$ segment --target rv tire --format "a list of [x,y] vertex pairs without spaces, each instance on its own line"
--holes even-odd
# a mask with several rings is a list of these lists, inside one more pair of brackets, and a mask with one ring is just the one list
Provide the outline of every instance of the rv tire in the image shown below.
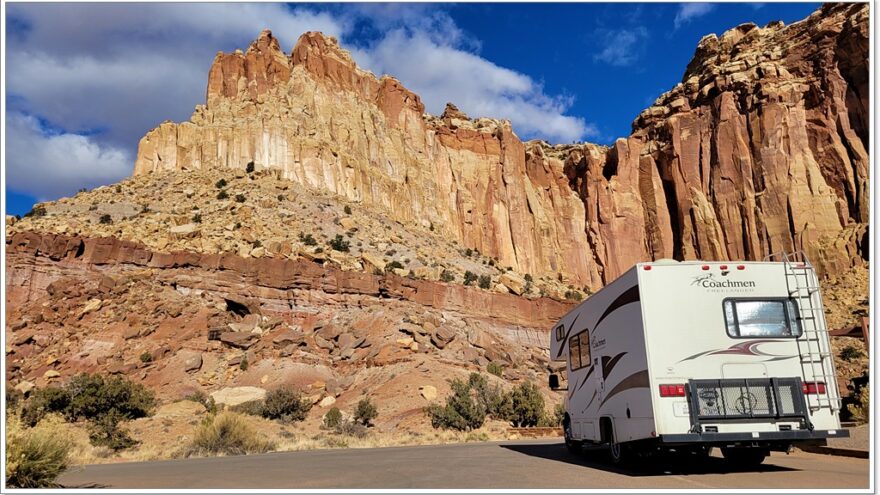
[[767,449],[761,448],[737,447],[721,447],[722,456],[729,462],[737,466],[746,468],[759,466],[765,459],[769,453]]

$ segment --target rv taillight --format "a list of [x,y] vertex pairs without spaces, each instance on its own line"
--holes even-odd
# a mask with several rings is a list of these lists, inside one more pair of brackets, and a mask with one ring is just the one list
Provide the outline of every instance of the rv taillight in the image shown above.
[[709,265],[703,265],[701,269],[705,271],[710,269]]
[[659,388],[661,397],[685,397],[685,384],[674,384],[672,385],[660,385]]
[[651,265],[646,265],[642,268],[646,271],[650,271],[652,267]]
[[737,270],[743,270],[745,269],[745,265],[738,265],[737,268]]
[[821,382],[807,382],[803,384],[803,394],[826,394],[826,387],[825,383]]
[[727,270],[728,268],[728,266],[726,265],[721,265],[720,268],[722,270]]

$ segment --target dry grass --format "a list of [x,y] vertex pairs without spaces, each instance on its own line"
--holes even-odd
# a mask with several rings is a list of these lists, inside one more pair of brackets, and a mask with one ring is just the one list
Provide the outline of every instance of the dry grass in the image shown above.
[[274,443],[267,439],[255,429],[247,417],[241,414],[227,411],[208,417],[196,430],[192,443],[185,455],[189,456],[196,455],[200,456],[211,455],[239,455],[266,452],[274,448]]
[[6,485],[10,487],[23,488],[44,488],[57,486],[55,481],[57,477],[65,471],[69,465],[71,446],[69,438],[48,424],[39,425],[34,428],[25,428],[17,417],[11,416],[7,424],[6,477]]

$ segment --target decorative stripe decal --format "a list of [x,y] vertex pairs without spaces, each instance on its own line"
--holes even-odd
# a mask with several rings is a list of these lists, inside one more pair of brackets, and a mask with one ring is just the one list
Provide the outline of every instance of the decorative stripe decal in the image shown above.
[[624,305],[634,302],[640,301],[639,285],[635,285],[618,296],[606,309],[594,326],[594,331],[597,330],[601,322],[614,311]]
[[573,327],[575,323],[579,317],[582,313],[578,313],[572,321],[568,328],[564,337],[562,343],[556,356],[557,361],[559,359],[563,351],[567,346],[567,341]]
[[762,351],[757,347],[762,344],[767,343],[780,342],[777,340],[761,339],[742,342],[735,344],[727,348],[706,351],[687,357],[679,361],[679,363],[708,355],[723,355],[727,354],[753,356],[761,356],[773,358],[772,360],[788,359],[796,356],[783,356],[772,354]]
[[603,380],[607,380],[608,377],[613,369],[619,361],[627,352],[622,352],[611,358],[607,356],[602,356],[602,370]]
[[597,395],[597,390],[594,390],[593,394],[587,405],[582,411],[582,413],[583,413],[588,409],[595,399]]
[[591,366],[588,372],[581,382],[577,387],[572,389],[569,394],[569,400],[573,395],[574,393],[582,388],[595,369],[595,366]]
[[649,378],[647,369],[635,373],[625,378],[620,382],[605,396],[600,404],[600,408],[612,397],[627,390],[634,388],[649,388]]

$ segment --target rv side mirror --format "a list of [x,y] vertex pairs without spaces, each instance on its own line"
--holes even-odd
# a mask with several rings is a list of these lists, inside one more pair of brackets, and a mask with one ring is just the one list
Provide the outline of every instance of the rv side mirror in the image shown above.
[[551,374],[550,376],[549,374],[549,386],[551,390],[556,390],[560,389],[559,376],[555,374]]

